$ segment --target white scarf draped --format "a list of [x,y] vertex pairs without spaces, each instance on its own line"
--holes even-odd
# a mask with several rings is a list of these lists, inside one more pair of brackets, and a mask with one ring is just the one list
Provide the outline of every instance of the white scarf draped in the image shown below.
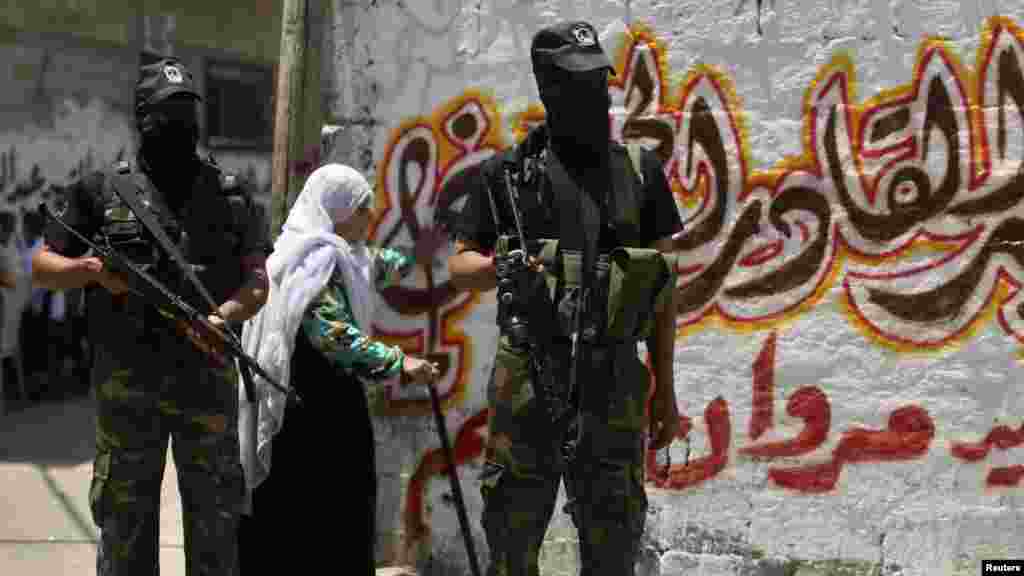
[[[372,258],[364,242],[352,245],[334,233],[334,222],[345,222],[372,194],[371,187],[363,176],[353,168],[338,164],[328,164],[317,169],[310,175],[289,214],[267,263],[269,289],[267,301],[258,314],[243,324],[242,343],[245,352],[258,361],[261,367],[285,387],[289,386],[290,366],[296,335],[308,307],[325,286],[336,269],[340,270],[356,322],[361,330],[369,331],[373,313]],[[265,480],[270,471],[272,438],[282,427],[287,398],[257,375],[253,399],[245,398],[244,387],[239,386],[239,436],[242,463],[249,492]]]

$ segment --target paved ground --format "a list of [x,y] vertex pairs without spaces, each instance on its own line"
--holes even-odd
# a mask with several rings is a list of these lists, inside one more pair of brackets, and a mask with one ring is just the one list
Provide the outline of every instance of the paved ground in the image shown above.
[[[72,401],[28,406],[14,404],[8,414],[0,415],[0,520],[0,574],[15,576],[95,575],[95,552],[96,530],[89,513],[88,494],[92,466],[94,411],[93,403],[88,397]],[[160,533],[162,576],[176,576],[185,574],[181,517],[177,494],[176,474],[172,459],[168,458],[162,493]]]
[[[11,403],[7,414],[0,414],[0,576],[95,576],[95,545],[97,533],[89,512],[88,497],[94,447],[94,402],[88,397],[75,400],[31,405]],[[168,453],[161,498],[160,539],[161,576],[181,576],[185,574],[181,515],[173,460]],[[377,576],[414,576],[411,570],[396,568],[380,568]]]

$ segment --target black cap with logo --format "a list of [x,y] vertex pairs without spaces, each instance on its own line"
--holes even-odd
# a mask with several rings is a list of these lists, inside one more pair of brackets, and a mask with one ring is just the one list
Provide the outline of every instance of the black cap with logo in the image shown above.
[[139,111],[148,106],[164,100],[175,94],[185,94],[193,96],[196,100],[202,100],[201,96],[194,86],[193,76],[179,60],[174,58],[167,58],[141,67],[139,78],[135,91],[136,110]]
[[581,21],[571,21],[544,28],[537,32],[532,41],[531,48],[531,57],[535,68],[540,64],[552,64],[562,69],[573,72],[579,72],[605,68],[614,75],[614,69],[610,60],[601,47],[596,31],[589,23]]

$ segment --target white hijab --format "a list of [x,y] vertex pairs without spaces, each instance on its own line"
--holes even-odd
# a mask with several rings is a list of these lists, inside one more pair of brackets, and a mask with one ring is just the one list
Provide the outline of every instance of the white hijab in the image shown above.
[[[245,351],[285,388],[289,387],[290,363],[297,332],[307,308],[324,287],[336,269],[340,269],[356,322],[360,330],[369,331],[373,313],[372,258],[365,243],[351,244],[334,233],[334,222],[344,222],[372,197],[371,187],[364,177],[353,168],[339,164],[328,164],[317,169],[310,175],[289,214],[267,263],[269,289],[267,301],[258,314],[243,324],[242,343]],[[239,436],[242,462],[250,494],[269,474],[271,462],[271,440],[282,427],[287,398],[257,375],[253,398],[245,398],[244,386],[239,387]]]

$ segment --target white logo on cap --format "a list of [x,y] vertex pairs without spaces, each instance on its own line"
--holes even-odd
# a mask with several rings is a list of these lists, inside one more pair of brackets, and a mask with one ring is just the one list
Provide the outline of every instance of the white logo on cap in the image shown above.
[[184,80],[180,70],[176,67],[172,66],[164,66],[163,72],[168,81],[173,84],[181,84]]
[[574,27],[571,32],[576,42],[579,46],[586,47],[592,46],[596,44],[595,36],[592,30],[587,26],[579,25],[581,26]]

